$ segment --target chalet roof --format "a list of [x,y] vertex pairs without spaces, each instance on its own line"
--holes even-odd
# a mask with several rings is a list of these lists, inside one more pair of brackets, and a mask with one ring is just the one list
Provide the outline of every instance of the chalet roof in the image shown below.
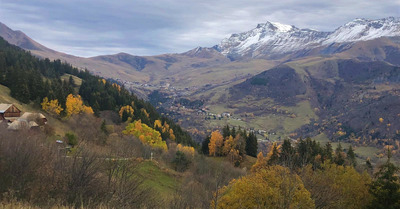
[[29,125],[26,121],[21,121],[17,120],[13,122],[8,126],[8,129],[14,130],[18,130],[26,128],[30,128]]
[[3,113],[12,106],[12,104],[8,104],[0,103],[0,113]]
[[34,127],[38,127],[39,126],[36,122],[32,121],[29,122],[25,121],[17,120],[13,122],[8,126],[8,129],[12,130],[16,130],[27,129]]
[[26,120],[26,121],[38,118],[42,119],[46,119],[46,117],[41,113],[36,113],[26,112],[18,119],[21,120]]

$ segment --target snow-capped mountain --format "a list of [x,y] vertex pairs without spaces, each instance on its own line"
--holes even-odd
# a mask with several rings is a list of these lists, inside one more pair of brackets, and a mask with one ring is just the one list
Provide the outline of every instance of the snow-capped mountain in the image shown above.
[[248,57],[256,57],[268,55],[280,55],[318,47],[335,43],[353,42],[370,40],[384,36],[400,36],[400,18],[389,17],[387,18],[376,20],[360,19],[356,19],[338,28],[332,32],[322,32],[310,29],[300,29],[294,26],[271,22],[267,22],[263,24],[259,24],[256,28],[244,33],[234,34],[229,38],[224,39],[220,44],[214,47],[223,54],[232,58],[245,56]]

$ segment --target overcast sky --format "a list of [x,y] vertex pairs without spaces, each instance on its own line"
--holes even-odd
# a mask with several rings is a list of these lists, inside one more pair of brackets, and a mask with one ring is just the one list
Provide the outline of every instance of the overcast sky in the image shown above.
[[20,30],[41,44],[58,51],[85,57],[122,52],[138,55],[153,55],[167,53],[178,53],[190,50],[198,46],[210,47],[217,44],[224,38],[228,37],[233,33],[243,32],[255,28],[258,23],[269,21],[293,25],[300,28],[310,28],[322,31],[331,31],[343,24],[356,18],[378,19],[390,16],[400,17],[400,0],[256,0],[122,0],[0,0],[0,21],[14,30]]

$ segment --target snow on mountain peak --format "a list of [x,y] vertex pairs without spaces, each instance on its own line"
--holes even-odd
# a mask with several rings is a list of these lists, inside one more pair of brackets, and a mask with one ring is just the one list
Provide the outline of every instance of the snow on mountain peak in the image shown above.
[[283,54],[300,50],[313,48],[334,43],[352,42],[370,40],[384,36],[400,36],[400,18],[396,17],[382,18],[384,19],[373,20],[358,18],[341,26],[332,32],[321,32],[316,30],[306,29],[300,29],[294,26],[273,22],[268,22],[256,25],[258,26],[250,31],[232,35],[230,38],[224,39],[216,48],[223,54],[231,57],[240,56],[246,56],[255,57],[268,54]]
[[271,22],[271,24],[277,28],[279,32],[286,32],[290,31],[293,27],[294,26],[288,25],[287,25],[275,22]]

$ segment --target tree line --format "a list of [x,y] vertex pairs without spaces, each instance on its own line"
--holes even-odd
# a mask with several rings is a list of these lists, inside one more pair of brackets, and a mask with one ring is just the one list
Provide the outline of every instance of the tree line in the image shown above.
[[[122,106],[133,105],[134,113],[132,120],[140,120],[152,128],[155,120],[160,120],[169,124],[170,128],[173,129],[177,142],[192,146],[197,146],[197,143],[193,141],[189,134],[173,121],[167,117],[161,116],[151,104],[137,97],[122,86],[114,82],[107,81],[100,77],[91,74],[86,70],[80,70],[67,63],[64,63],[59,60],[39,59],[16,46],[12,45],[0,37],[0,84],[8,87],[11,92],[11,96],[24,103],[32,103],[39,107],[45,97],[50,101],[56,99],[63,110],[59,113],[64,116],[67,114],[66,109],[66,103],[68,95],[75,95],[79,94],[82,98],[84,103],[92,108],[95,115],[99,115],[100,111],[106,110],[110,110],[118,112]],[[82,79],[82,83],[77,93],[75,89],[77,86],[72,77],[65,79],[60,78],[66,74],[72,75]],[[162,140],[166,140],[165,136]]]

